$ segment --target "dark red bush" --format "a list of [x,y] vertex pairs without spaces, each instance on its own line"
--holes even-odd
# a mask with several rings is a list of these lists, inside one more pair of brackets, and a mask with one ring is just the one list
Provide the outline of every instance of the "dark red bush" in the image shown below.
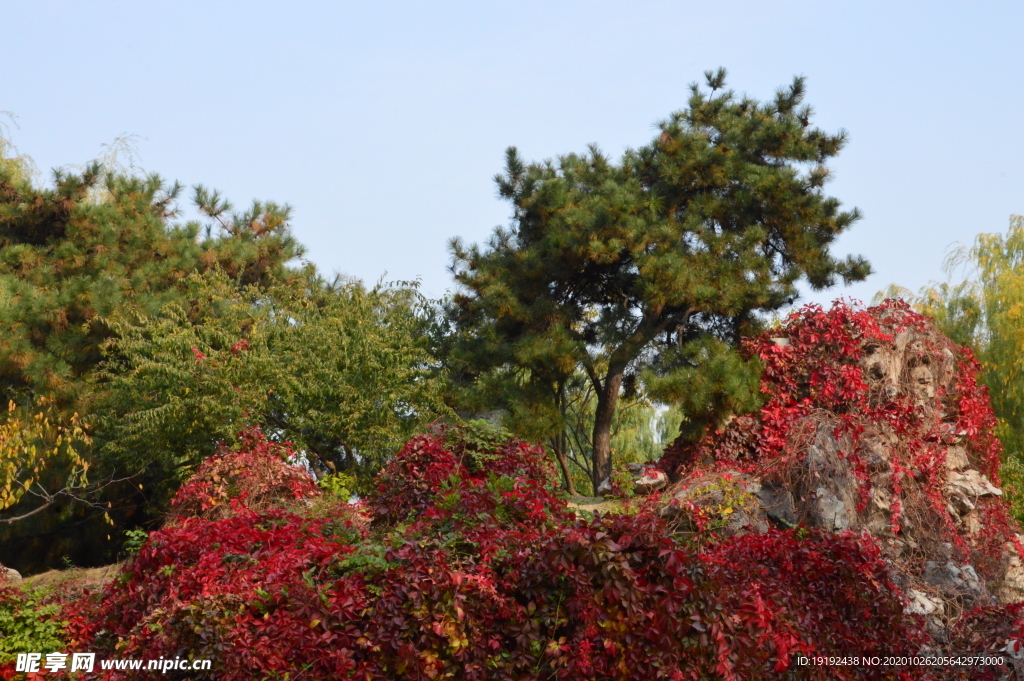
[[[268,678],[306,668],[318,668],[320,677],[342,678],[355,667],[351,657],[361,633],[356,626],[368,599],[363,576],[342,574],[344,560],[364,537],[356,524],[346,519],[342,508],[335,517],[303,517],[277,510],[257,513],[240,508],[235,516],[214,521],[190,517],[154,533],[115,583],[108,587],[101,601],[83,613],[79,605],[69,609],[69,631],[78,649],[89,649],[123,658],[193,657],[218,661],[208,678],[227,679]],[[107,678],[130,678],[130,672],[112,673]]]
[[376,477],[376,492],[368,500],[375,522],[394,523],[420,513],[429,507],[442,490],[444,484],[455,479],[481,481],[494,474],[528,481],[537,489],[550,487],[553,479],[553,469],[542,448],[513,439],[508,439],[484,451],[467,444],[459,432],[444,426],[438,426],[432,434],[414,437]]
[[[121,657],[193,656],[216,660],[208,679],[282,678],[303,673],[311,678],[404,679],[720,679],[837,678],[833,670],[793,666],[794,654],[843,655],[868,651],[913,652],[917,643],[876,549],[859,537],[797,530],[736,538],[715,544],[705,555],[679,541],[651,510],[579,521],[551,491],[542,450],[511,441],[477,454],[473,464],[438,433],[414,439],[380,477],[381,489],[370,502],[380,523],[411,518],[409,525],[379,526],[373,538],[363,532],[351,506],[317,507],[302,516],[276,509],[258,513],[239,507],[234,518],[187,518],[154,534],[119,580],[97,602],[70,610],[75,648]],[[876,669],[864,678],[896,678],[895,674]],[[111,672],[109,678],[128,678],[129,672]]]

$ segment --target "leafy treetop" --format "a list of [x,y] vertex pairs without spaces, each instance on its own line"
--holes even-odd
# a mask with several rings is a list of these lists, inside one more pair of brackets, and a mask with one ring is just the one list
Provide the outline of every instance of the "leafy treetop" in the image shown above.
[[[180,296],[179,282],[191,272],[221,269],[241,285],[261,285],[295,276],[287,264],[303,253],[287,227],[289,207],[257,202],[248,210],[230,214],[230,204],[200,186],[195,191],[196,205],[213,221],[205,227],[198,222],[174,223],[182,185],[165,183],[159,176],[137,177],[108,172],[100,163],[89,164],[79,172],[54,171],[52,188],[38,187],[18,163],[0,163],[0,397],[28,404],[33,396],[52,395],[62,404],[78,400],[84,380],[101,359],[101,344],[112,335],[112,321],[129,310],[153,312]],[[213,235],[214,221],[221,228]]]

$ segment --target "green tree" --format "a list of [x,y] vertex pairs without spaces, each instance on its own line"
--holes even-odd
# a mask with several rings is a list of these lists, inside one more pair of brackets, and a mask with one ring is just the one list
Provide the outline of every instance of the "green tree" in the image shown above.
[[0,398],[26,404],[41,396],[53,396],[61,408],[88,416],[81,391],[87,384],[86,379],[102,359],[101,345],[113,335],[113,323],[123,314],[139,311],[151,313],[180,296],[180,282],[192,271],[224,270],[241,286],[289,279],[298,273],[286,265],[303,253],[287,228],[288,206],[255,202],[250,209],[234,213],[218,195],[197,186],[195,196],[198,207],[210,217],[210,224],[174,222],[181,185],[164,183],[158,176],[136,177],[107,172],[100,163],[91,163],[79,172],[54,171],[52,187],[38,187],[21,162],[0,163]]
[[188,304],[170,303],[156,314],[118,323],[106,348],[110,358],[98,375],[97,439],[102,441],[101,453],[130,470],[158,467],[170,482],[181,480],[222,442],[233,443],[244,428],[261,425],[273,439],[292,441],[319,473],[344,472],[367,477],[411,435],[446,413],[425,340],[423,303],[415,289],[406,285],[368,289],[354,280],[325,283],[313,275],[302,285],[236,288],[234,279],[220,272],[188,276],[183,284]]
[[760,316],[793,302],[801,276],[815,289],[865,278],[871,269],[861,257],[838,259],[829,254],[830,244],[858,218],[857,211],[841,211],[839,201],[822,193],[829,174],[825,163],[843,147],[846,133],[829,134],[810,126],[811,110],[803,105],[804,83],[800,77],[765,103],[724,91],[725,71],[706,74],[710,93],[693,85],[688,107],[662,122],[655,140],[613,162],[592,146],[588,153],[564,155],[555,162],[525,164],[514,148],[508,149],[505,173],[496,178],[499,192],[513,207],[511,227],[497,229],[485,248],[452,240],[452,271],[460,288],[449,309],[453,325],[461,330],[449,361],[462,375],[480,375],[512,366],[547,387],[547,403],[554,403],[557,386],[580,369],[587,375],[596,397],[591,443],[595,489],[611,476],[611,427],[624,381],[644,380],[652,397],[669,402],[690,395],[687,423],[692,437],[729,410],[750,408],[758,401],[757,366],[741,361],[734,348],[741,336],[759,330]]
[[[16,411],[0,410],[0,429],[19,429],[42,399],[47,403],[47,420],[54,427],[79,428],[89,436],[96,435],[97,368],[104,359],[103,345],[115,336],[117,324],[138,314],[154,314],[175,300],[184,303],[183,280],[194,272],[226,271],[237,289],[301,280],[308,268],[291,265],[303,252],[289,231],[289,207],[259,202],[239,212],[217,194],[197,186],[193,198],[204,219],[187,222],[178,218],[177,207],[184,188],[155,176],[126,173],[120,161],[131,140],[120,140],[109,146],[104,160],[53,172],[50,182],[42,183],[29,158],[12,146],[0,129],[0,405],[17,404]],[[4,514],[5,519],[28,518],[22,522],[0,524],[0,550],[30,571],[52,567],[59,556],[74,553],[82,563],[102,561],[104,539],[110,531],[107,517],[139,519],[140,489],[117,478],[98,456],[95,437],[91,446],[79,439],[71,450],[64,446],[62,455],[45,457],[32,493],[21,495]],[[0,460],[18,462],[16,466],[0,466],[0,488],[17,487],[36,466],[26,469],[20,464],[31,459],[30,450],[11,448],[0,453]],[[82,462],[91,466],[88,484],[81,479]],[[43,438],[36,451],[51,451]]]

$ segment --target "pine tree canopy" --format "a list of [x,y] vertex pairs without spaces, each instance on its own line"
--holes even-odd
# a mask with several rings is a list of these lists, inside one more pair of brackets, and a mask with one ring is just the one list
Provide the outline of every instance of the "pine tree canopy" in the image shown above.
[[655,140],[614,162],[596,148],[541,163],[525,163],[514,148],[508,149],[505,172],[495,177],[500,195],[513,205],[511,226],[497,229],[484,247],[452,240],[452,271],[460,288],[452,307],[452,319],[466,340],[455,353],[464,370],[482,372],[512,365],[549,384],[557,384],[579,367],[588,374],[598,396],[593,444],[596,486],[611,474],[608,430],[624,378],[642,375],[652,393],[685,403],[689,423],[704,423],[736,406],[757,400],[756,368],[744,363],[733,349],[741,336],[756,331],[764,315],[794,301],[801,277],[815,289],[864,279],[871,269],[862,257],[835,258],[829,250],[835,239],[859,218],[857,210],[842,211],[838,200],[822,192],[829,175],[826,162],[838,154],[847,139],[845,133],[831,134],[810,126],[811,109],[804,104],[804,80],[799,78],[764,103],[724,90],[725,70],[707,74],[710,92],[693,85],[688,106],[661,123]]
[[286,264],[303,253],[287,228],[288,207],[256,202],[249,210],[231,214],[229,204],[201,187],[196,187],[195,202],[212,224],[172,222],[182,187],[165,183],[158,176],[134,177],[107,172],[96,162],[77,172],[55,171],[52,188],[39,188],[17,163],[0,164],[0,399],[29,403],[35,396],[51,395],[67,408],[78,399],[83,380],[101,359],[101,344],[111,336],[112,322],[126,311],[154,312],[180,295],[179,282],[193,271],[206,272],[218,267],[243,286],[287,279],[297,273]]

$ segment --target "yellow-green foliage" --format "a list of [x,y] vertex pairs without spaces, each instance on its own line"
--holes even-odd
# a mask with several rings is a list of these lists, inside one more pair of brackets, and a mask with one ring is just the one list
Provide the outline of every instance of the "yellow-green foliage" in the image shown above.
[[317,482],[320,489],[331,495],[347,501],[352,495],[357,486],[357,480],[355,476],[344,473],[334,473],[323,477]]
[[286,285],[237,289],[233,280],[216,271],[206,275],[192,274],[183,282],[189,305],[170,303],[155,314],[116,324],[117,336],[106,345],[110,361],[103,366],[97,421],[105,436],[104,455],[138,466],[156,463],[178,469],[182,475],[212,453],[219,442],[233,443],[245,426],[262,426],[268,435],[293,442],[319,472],[371,473],[373,466],[398,449],[407,438],[445,413],[423,340],[416,292],[408,288],[367,288],[356,282],[325,283],[313,277],[302,287]]
[[9,403],[6,416],[0,423],[0,511],[12,507],[49,472],[57,468],[66,488],[75,488],[85,485],[89,464],[75,448],[89,444],[90,440],[82,428],[77,414],[73,415],[65,426],[55,414],[46,399],[41,399],[38,404],[39,411],[18,409],[13,401]]

